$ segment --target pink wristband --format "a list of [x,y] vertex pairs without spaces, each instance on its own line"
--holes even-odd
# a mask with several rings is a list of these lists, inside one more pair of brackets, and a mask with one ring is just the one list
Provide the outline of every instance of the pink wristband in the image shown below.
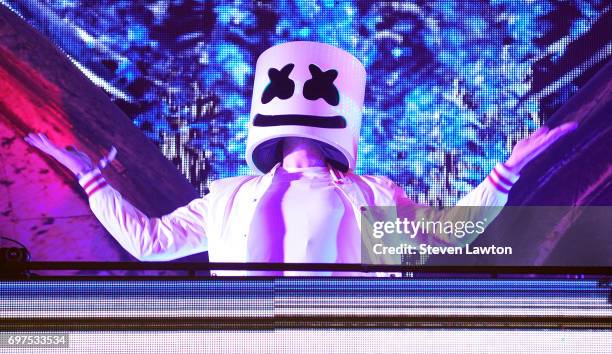
[[96,192],[104,187],[108,185],[106,181],[102,175],[99,169],[95,169],[81,176],[79,180],[79,184],[83,187],[89,198]]
[[487,178],[490,183],[501,193],[508,194],[510,190],[519,178],[520,176],[512,171],[505,165],[501,163],[498,163],[488,176]]

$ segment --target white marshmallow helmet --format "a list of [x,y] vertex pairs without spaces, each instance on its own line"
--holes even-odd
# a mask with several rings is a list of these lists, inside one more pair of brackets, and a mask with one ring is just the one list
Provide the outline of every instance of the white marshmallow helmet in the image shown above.
[[282,139],[288,137],[301,137],[315,140],[320,143],[321,149],[332,166],[343,171],[351,170],[355,168],[361,123],[361,115],[365,91],[366,75],[365,69],[359,60],[344,50],[323,43],[299,41],[273,46],[262,53],[257,60],[248,132],[246,158],[248,164],[255,172],[266,173],[282,160]]

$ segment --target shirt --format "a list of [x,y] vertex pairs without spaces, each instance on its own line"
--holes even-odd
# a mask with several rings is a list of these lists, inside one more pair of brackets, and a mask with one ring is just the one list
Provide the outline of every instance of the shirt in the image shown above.
[[[328,169],[324,167],[286,168],[279,166],[270,186],[262,196],[250,224],[247,243],[247,262],[302,263],[360,263],[359,249],[353,246],[359,245],[360,234],[356,219],[352,215],[350,202],[335,186]],[[284,272],[284,275],[331,275],[331,272]],[[250,275],[283,275],[283,272],[249,272]]]

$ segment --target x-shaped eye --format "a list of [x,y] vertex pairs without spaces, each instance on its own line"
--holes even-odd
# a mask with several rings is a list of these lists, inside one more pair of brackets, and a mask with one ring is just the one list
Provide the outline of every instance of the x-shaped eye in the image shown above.
[[290,98],[294,94],[295,85],[293,81],[288,77],[294,67],[294,64],[286,64],[280,71],[274,68],[269,68],[268,74],[270,82],[262,94],[261,102],[265,104],[271,101],[275,96],[282,100]]
[[332,69],[324,72],[314,64],[310,64],[309,68],[312,78],[306,81],[304,85],[303,92],[304,97],[309,100],[315,100],[322,98],[329,104],[335,106],[339,104],[339,93],[333,82],[338,77],[338,72]]

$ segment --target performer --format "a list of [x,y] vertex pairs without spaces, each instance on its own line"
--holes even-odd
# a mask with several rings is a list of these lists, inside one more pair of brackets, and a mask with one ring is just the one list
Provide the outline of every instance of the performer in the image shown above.
[[[106,182],[97,166],[81,151],[59,148],[41,134],[31,134],[25,139],[32,145],[52,156],[78,176],[80,185],[86,190],[92,211],[112,236],[133,256],[142,261],[165,261],[207,251],[211,262],[244,262],[361,263],[360,206],[389,206],[412,204],[402,189],[385,177],[357,175],[353,173],[356,162],[366,77],[364,66],[349,53],[329,45],[312,42],[289,42],[272,47],[262,53],[257,62],[248,133],[246,157],[248,164],[261,175],[232,177],[212,182],[210,193],[164,216],[152,218],[139,211]],[[504,206],[509,190],[519,177],[520,169],[563,135],[576,128],[576,123],[567,123],[553,129],[542,126],[529,137],[517,143],[507,161],[496,165],[488,177],[457,204],[464,206]],[[233,271],[218,274],[247,274]]]

